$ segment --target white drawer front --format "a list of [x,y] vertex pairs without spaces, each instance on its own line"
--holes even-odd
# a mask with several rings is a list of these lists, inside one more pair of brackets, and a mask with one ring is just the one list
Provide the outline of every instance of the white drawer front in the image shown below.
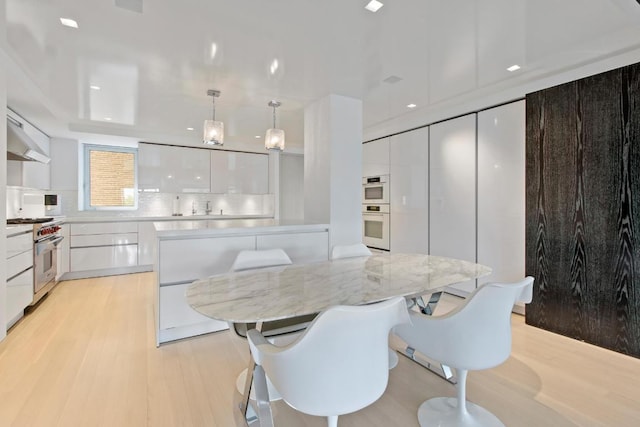
[[137,244],[130,245],[111,246],[82,248],[72,248],[70,251],[70,268],[71,272],[136,266],[137,264]]
[[15,256],[19,254],[33,249],[33,233],[21,234],[23,235],[12,236],[7,238],[7,258]]
[[7,282],[7,301],[6,299],[7,314],[6,318],[9,320],[12,319],[22,312],[33,300],[33,269],[31,269]]
[[160,247],[159,280],[161,284],[191,281],[217,274],[228,272],[240,250],[255,250],[255,236],[243,236],[241,237],[233,237],[160,241]]
[[179,285],[160,287],[160,329],[166,329],[190,325],[205,322],[210,322],[212,319],[202,315],[191,308],[187,302],[185,294],[187,288],[190,284]]
[[120,234],[108,234],[86,235],[77,235],[71,236],[70,244],[72,248],[83,247],[104,246],[138,244],[138,233],[122,233]]
[[32,266],[33,266],[33,250],[29,250],[11,258],[7,260],[7,278],[11,278],[11,277]]
[[257,236],[257,250],[280,248],[286,252],[294,263],[304,263],[324,261],[328,260],[328,232],[314,232],[312,233],[298,233]]
[[113,222],[111,223],[97,223],[75,224],[71,224],[71,235],[103,234],[132,233],[137,233],[137,222]]

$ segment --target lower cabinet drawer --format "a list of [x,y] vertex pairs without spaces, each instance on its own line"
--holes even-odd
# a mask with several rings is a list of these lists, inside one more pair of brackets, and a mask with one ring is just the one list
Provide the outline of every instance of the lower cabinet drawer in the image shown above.
[[70,241],[71,248],[82,247],[105,246],[116,245],[138,244],[138,233],[121,233],[119,234],[86,235],[71,236]]
[[159,319],[160,329],[166,329],[190,325],[205,322],[209,322],[213,320],[200,314],[190,307],[186,299],[185,292],[190,283],[160,287],[159,296]]
[[137,266],[137,244],[130,245],[123,245],[85,248],[72,248],[70,251],[70,272],[126,267]]
[[30,269],[15,277],[7,282],[7,292],[6,307],[7,311],[6,316],[8,322],[20,314],[33,300],[33,269]]
[[10,278],[24,270],[28,268],[33,266],[33,251],[34,250],[30,249],[25,252],[7,259],[7,265],[6,269],[7,273],[6,279]]

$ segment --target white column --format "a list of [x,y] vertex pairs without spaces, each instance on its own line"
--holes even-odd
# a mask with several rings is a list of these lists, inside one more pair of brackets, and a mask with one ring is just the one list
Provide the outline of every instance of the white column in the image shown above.
[[[2,48],[6,41],[0,39],[0,224],[6,224],[6,193],[7,161],[6,154],[7,144],[6,137],[7,133],[6,128],[6,117],[7,89],[6,78],[7,60],[6,55]],[[2,232],[0,238],[0,342],[4,339],[6,335],[6,232]],[[6,28],[6,15],[5,17],[6,6],[4,0],[0,0],[0,28]],[[1,31],[0,37],[5,38],[5,31]]]
[[330,224],[330,248],[338,244],[349,244],[362,242],[361,189],[362,167],[362,100],[331,94],[306,107],[305,112],[304,171],[304,210],[305,220]]
[[274,150],[269,150],[269,177],[268,192],[273,195],[273,204],[274,218],[279,220],[280,202],[280,151]]

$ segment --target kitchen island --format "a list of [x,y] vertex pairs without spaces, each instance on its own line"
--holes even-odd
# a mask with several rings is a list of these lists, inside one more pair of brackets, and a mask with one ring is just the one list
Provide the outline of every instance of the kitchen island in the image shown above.
[[154,222],[156,245],[156,261],[154,270],[157,276],[156,317],[156,332],[157,344],[206,333],[227,329],[228,325],[224,322],[210,319],[194,311],[186,302],[185,289],[195,280],[228,272],[237,254],[242,250],[256,250],[278,248],[285,250],[294,263],[308,263],[328,260],[329,250],[329,226],[325,224],[269,219],[232,219],[226,220],[168,221]]

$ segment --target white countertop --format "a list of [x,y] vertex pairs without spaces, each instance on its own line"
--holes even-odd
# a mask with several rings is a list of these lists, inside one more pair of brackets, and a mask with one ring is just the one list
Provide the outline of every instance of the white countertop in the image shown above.
[[285,232],[303,232],[326,231],[329,229],[329,225],[316,223],[300,220],[277,220],[270,218],[266,219],[229,219],[180,221],[166,221],[154,222],[155,229],[159,238],[171,238],[191,236],[201,237],[210,235],[211,236],[247,234],[269,234]]

